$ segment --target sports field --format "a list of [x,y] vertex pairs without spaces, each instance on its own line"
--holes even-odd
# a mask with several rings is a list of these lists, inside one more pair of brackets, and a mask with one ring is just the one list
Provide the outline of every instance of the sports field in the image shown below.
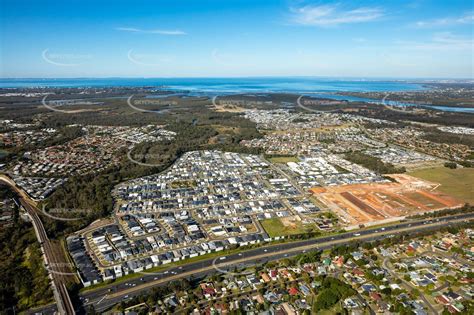
[[408,173],[411,175],[422,179],[441,184],[436,190],[450,195],[460,200],[474,204],[474,168],[465,168],[451,169],[444,167],[436,167],[434,168],[430,168],[418,170]]

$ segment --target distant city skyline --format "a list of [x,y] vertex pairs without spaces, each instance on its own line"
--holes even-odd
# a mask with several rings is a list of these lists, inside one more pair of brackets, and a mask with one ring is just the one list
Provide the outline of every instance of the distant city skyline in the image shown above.
[[4,0],[1,12],[0,77],[5,78],[47,78],[142,77],[153,78],[176,77],[238,77],[299,76],[363,78],[473,78],[474,50],[473,29],[474,13],[472,1],[432,1],[424,0],[402,1],[305,1],[295,0],[273,1],[260,0],[188,2],[178,1],[57,1],[49,0],[40,2]]

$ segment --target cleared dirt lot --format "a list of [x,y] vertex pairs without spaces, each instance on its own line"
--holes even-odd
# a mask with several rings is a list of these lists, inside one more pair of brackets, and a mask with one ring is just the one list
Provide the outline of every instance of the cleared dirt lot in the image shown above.
[[448,195],[434,190],[439,184],[426,181],[407,175],[390,175],[397,182],[347,185],[328,187],[320,187],[311,189],[315,196],[325,204],[338,215],[347,224],[359,224],[377,221],[429,211],[437,210],[454,207],[462,206],[463,202]]

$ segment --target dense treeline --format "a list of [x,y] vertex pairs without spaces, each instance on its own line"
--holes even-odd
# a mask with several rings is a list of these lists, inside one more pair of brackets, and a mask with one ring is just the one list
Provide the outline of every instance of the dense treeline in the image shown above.
[[429,141],[437,143],[454,144],[461,144],[466,145],[470,147],[474,147],[474,136],[470,135],[455,134],[446,132],[443,132],[436,129],[432,129],[423,136],[423,138]]
[[[5,227],[0,231],[0,296],[0,314],[12,314],[17,312],[25,311],[33,307],[46,304],[52,300],[52,292],[49,286],[49,280],[46,269],[44,268],[42,254],[33,229],[32,224],[21,221],[16,214],[13,226]],[[3,196],[8,189],[0,187]]]
[[317,297],[312,309],[314,313],[316,312],[329,309],[341,300],[351,296],[357,293],[350,285],[338,279],[330,277],[325,277],[322,282],[319,295]]
[[[457,126],[474,127],[474,121],[472,118],[473,115],[469,113],[455,112],[448,112],[434,111],[424,112],[421,114],[417,112],[405,112],[386,109],[379,105],[375,105],[369,106],[365,104],[360,104],[360,110],[352,113],[367,117],[387,120],[395,122],[398,124],[402,121],[413,121],[431,124],[437,124],[449,126]],[[353,103],[350,107],[354,108]]]
[[473,205],[465,204],[463,207],[454,209],[447,209],[434,212],[415,215],[411,216],[411,218],[417,219],[422,218],[437,217],[450,216],[458,214],[463,214],[467,213],[474,212],[474,207]]
[[380,174],[384,174],[403,173],[407,171],[404,167],[396,168],[393,164],[387,163],[382,162],[379,158],[368,155],[361,152],[350,152],[345,155],[346,159],[354,163],[359,164],[363,166]]

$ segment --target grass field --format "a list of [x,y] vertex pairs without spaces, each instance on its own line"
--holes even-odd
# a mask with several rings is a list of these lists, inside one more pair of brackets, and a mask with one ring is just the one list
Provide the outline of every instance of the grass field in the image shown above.
[[441,184],[437,189],[439,191],[447,194],[460,200],[474,204],[474,168],[451,169],[444,167],[437,167],[435,168],[430,168],[417,170],[409,173],[409,175]]
[[269,157],[268,160],[273,163],[281,163],[296,162],[300,162],[300,160],[295,156],[275,156],[273,157]]
[[283,236],[295,234],[301,234],[306,232],[305,228],[301,222],[297,222],[292,226],[285,226],[279,218],[273,218],[260,221],[261,224],[267,233],[270,237]]

